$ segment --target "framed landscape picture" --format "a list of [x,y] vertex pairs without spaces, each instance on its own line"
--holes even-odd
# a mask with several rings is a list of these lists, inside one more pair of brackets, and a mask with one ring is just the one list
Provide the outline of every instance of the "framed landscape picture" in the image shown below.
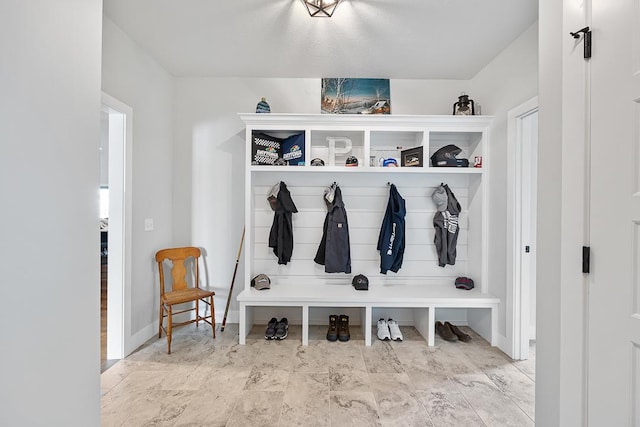
[[391,114],[389,79],[345,78],[323,78],[321,81],[321,112],[324,114]]
[[417,147],[401,151],[401,167],[423,167],[423,146]]

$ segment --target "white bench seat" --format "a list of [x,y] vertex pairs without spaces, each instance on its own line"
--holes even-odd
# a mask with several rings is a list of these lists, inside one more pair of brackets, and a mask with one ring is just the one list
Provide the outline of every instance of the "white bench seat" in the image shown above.
[[429,346],[433,346],[435,339],[435,309],[440,308],[477,308],[489,310],[488,320],[492,346],[496,335],[498,298],[475,289],[469,291],[457,289],[451,285],[404,285],[398,284],[370,285],[368,291],[359,291],[347,284],[296,284],[285,283],[272,285],[271,289],[259,290],[252,288],[243,290],[237,297],[240,307],[240,343],[245,345],[246,337],[253,324],[250,307],[261,306],[301,307],[302,311],[302,345],[308,345],[309,307],[347,307],[362,308],[362,323],[366,346],[371,345],[372,308],[407,308],[414,309],[414,326],[427,340]]

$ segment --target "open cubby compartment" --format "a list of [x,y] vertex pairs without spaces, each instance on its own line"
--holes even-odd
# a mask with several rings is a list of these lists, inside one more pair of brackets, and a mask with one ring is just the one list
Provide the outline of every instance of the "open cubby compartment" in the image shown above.
[[474,157],[483,156],[483,132],[465,131],[431,131],[429,134],[429,149],[428,156],[426,156],[425,163],[431,166],[430,158],[434,152],[443,147],[452,144],[460,148],[463,151],[456,157],[461,158],[465,158],[469,160],[469,167],[474,167]]
[[279,157],[286,161],[288,166],[303,166],[306,164],[305,133],[305,129],[290,130],[259,130],[257,129],[252,131],[251,140],[251,165],[257,165],[272,166]]
[[[384,160],[395,159],[399,167],[402,163],[402,151],[417,148],[417,153],[425,144],[425,132],[421,130],[406,130],[401,131],[385,130],[378,130],[370,132],[370,148],[369,165],[372,167],[382,167]],[[424,149],[422,149],[422,159],[421,166],[426,166]]]
[[365,131],[343,130],[337,129],[335,130],[311,130],[311,149],[310,147],[311,155],[310,160],[320,157],[324,162],[325,166],[345,166],[347,158],[354,155],[358,160],[358,167],[365,166]]

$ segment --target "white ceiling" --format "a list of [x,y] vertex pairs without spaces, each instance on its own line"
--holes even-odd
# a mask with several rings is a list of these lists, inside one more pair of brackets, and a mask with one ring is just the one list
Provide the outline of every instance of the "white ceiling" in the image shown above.
[[311,18],[300,0],[104,0],[104,13],[175,76],[249,77],[358,77],[381,78],[470,79],[525,30],[538,19],[538,0],[342,0],[332,18]]

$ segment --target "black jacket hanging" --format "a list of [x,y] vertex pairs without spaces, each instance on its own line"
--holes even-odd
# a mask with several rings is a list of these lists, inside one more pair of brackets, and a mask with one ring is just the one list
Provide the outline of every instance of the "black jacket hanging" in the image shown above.
[[291,259],[293,248],[293,238],[292,213],[298,212],[285,183],[281,182],[274,186],[267,198],[274,212],[274,218],[269,237],[269,245],[278,259],[278,264],[287,264]]
[[459,215],[461,211],[461,207],[454,194],[450,189],[447,184],[441,184],[434,192],[432,196],[437,208],[433,221],[435,232],[434,242],[437,250],[439,266],[444,268],[446,264],[455,265],[455,262],[457,253],[456,249],[459,230]]
[[351,273],[350,243],[347,216],[341,194],[340,188],[335,183],[325,190],[324,199],[328,210],[323,227],[323,235],[314,261],[321,265],[325,265],[325,272],[330,273]]
[[405,224],[406,206],[405,201],[398,192],[395,185],[391,184],[388,203],[379,236],[377,248],[380,252],[381,261],[380,263],[381,273],[385,275],[389,269],[396,274],[402,266],[405,245]]

